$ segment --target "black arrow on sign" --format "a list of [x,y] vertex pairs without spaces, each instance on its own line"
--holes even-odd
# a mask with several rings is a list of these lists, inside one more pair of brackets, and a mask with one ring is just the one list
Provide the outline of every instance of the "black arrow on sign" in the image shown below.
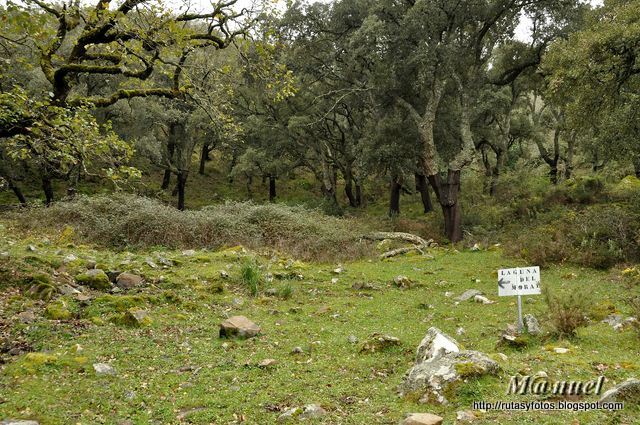
[[506,284],[510,282],[507,281],[503,279],[505,278],[500,278],[498,282],[499,287],[502,289],[504,289]]

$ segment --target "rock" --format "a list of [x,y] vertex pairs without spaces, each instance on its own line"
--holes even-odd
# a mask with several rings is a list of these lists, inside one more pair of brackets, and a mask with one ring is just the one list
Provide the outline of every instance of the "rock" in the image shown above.
[[268,368],[274,366],[276,363],[277,365],[277,360],[273,359],[264,359],[257,365],[261,368]]
[[0,259],[5,259],[5,260],[10,258],[10,256],[9,252],[8,252],[4,251],[6,252],[1,252],[0,255]]
[[141,286],[145,280],[141,276],[131,273],[125,272],[118,275],[116,279],[116,286],[122,289],[126,290],[135,288]]
[[116,371],[115,370],[111,365],[104,363],[95,363],[94,362],[93,367],[97,375],[116,375]]
[[478,243],[476,243],[469,249],[473,252],[477,252],[481,250],[481,249]]
[[244,316],[234,316],[222,322],[220,326],[220,338],[224,337],[231,338],[229,337],[250,338],[255,337],[261,330],[259,326]]
[[478,295],[482,295],[482,292],[478,290],[474,289],[469,289],[456,298],[457,301],[466,301],[473,298]]
[[93,289],[105,291],[111,289],[111,283],[108,276],[103,270],[99,269],[92,269],[87,271],[76,276],[75,279],[78,284],[89,287]]
[[277,290],[276,288],[269,288],[263,293],[267,296],[277,296],[278,291]]
[[405,418],[401,425],[441,425],[443,421],[442,417],[433,414],[427,413],[412,413]]
[[278,418],[277,422],[283,422],[288,421],[288,420],[293,418],[299,414],[301,408],[295,407],[287,409],[283,414],[281,414]]
[[451,353],[459,352],[460,350],[455,340],[438,329],[434,327],[428,328],[428,330],[426,335],[421,342],[417,349],[416,356],[416,363],[419,363],[430,360],[436,357]]
[[0,425],[39,425],[39,422],[32,420],[27,420],[11,419],[7,419],[0,422]]
[[78,260],[78,258],[77,256],[73,254],[68,254],[70,255],[65,256],[63,260],[63,263],[67,264],[68,263]]
[[237,298],[233,298],[232,303],[232,305],[238,307],[243,305],[244,304],[244,300],[241,298],[235,297]]
[[542,331],[538,321],[533,315],[528,314],[523,317],[524,328],[528,334],[535,336],[540,335]]
[[623,316],[619,314],[611,314],[601,321],[601,323],[605,323],[608,324],[613,327],[623,322]]
[[86,268],[90,270],[91,269],[95,269],[97,265],[97,264],[96,260],[88,260],[85,265]]
[[406,276],[402,275],[397,275],[393,280],[394,285],[402,289],[408,289],[412,287],[413,285],[413,281]]
[[373,353],[385,350],[393,346],[400,346],[400,340],[393,336],[385,335],[378,333],[373,333],[364,343],[360,350],[361,353],[366,352]]
[[60,293],[63,295],[70,296],[81,293],[79,291],[73,287],[67,284],[63,284],[65,285],[62,285],[58,288]]
[[187,249],[189,250],[183,250],[181,255],[189,257],[190,256],[194,256],[196,253],[196,251],[192,249]]
[[332,273],[336,274],[340,274],[344,272],[344,270],[342,266],[339,266],[333,270]]
[[33,245],[28,245],[26,249],[28,249],[26,250],[32,252],[36,252],[39,250]]
[[69,310],[67,304],[61,299],[52,302],[47,305],[44,311],[44,316],[51,320],[68,320],[72,318],[73,314]]
[[475,295],[473,299],[475,302],[487,305],[489,304],[493,304],[495,302],[493,301],[492,301],[482,295]]
[[361,282],[356,282],[352,285],[352,289],[357,290],[372,290],[376,289],[373,285],[367,282],[365,282],[359,281]]
[[34,322],[36,320],[36,316],[34,312],[30,310],[29,310],[22,312],[17,315],[17,319],[22,323],[26,324]]
[[220,273],[220,277],[224,279],[225,279],[229,278],[229,274],[224,270],[220,270],[219,273]]
[[553,349],[554,352],[558,354],[565,354],[569,352],[570,350],[566,348],[558,347],[557,347]]
[[417,395],[421,403],[434,402],[444,404],[448,403],[445,394],[449,385],[462,380],[487,374],[496,374],[499,370],[498,364],[484,353],[468,350],[460,351],[456,341],[439,330],[439,329],[431,327],[417,350],[416,363],[405,375],[399,389],[400,395]]
[[463,423],[470,423],[474,422],[477,418],[473,412],[471,411],[458,411],[456,414],[456,422]]
[[497,353],[496,356],[503,362],[508,360],[508,356],[506,354],[502,353]]
[[305,351],[302,348],[302,347],[297,346],[292,349],[291,354],[301,354]]
[[317,418],[325,415],[327,411],[320,406],[316,404],[309,404],[304,407],[299,417],[302,419]]
[[640,404],[640,379],[628,379],[628,380],[616,386],[605,392],[599,401],[600,403],[621,402],[631,403],[636,405]]
[[352,344],[356,344],[358,342],[358,338],[354,335],[349,335],[347,338],[348,342]]
[[158,266],[151,258],[147,258],[146,257],[145,262],[149,267],[154,268],[154,269],[158,267]]
[[456,334],[459,336],[464,335],[465,333],[465,329],[461,327],[460,327],[456,330]]
[[118,276],[123,272],[120,270],[109,270],[105,272],[109,278],[110,282],[114,283],[115,285]]
[[171,260],[161,256],[158,256],[157,258],[157,262],[166,267],[172,267],[174,264],[173,260]]
[[147,311],[139,309],[134,308],[130,308],[124,313],[122,318],[123,324],[128,326],[139,327],[148,325],[152,323],[151,319],[148,315]]
[[331,280],[331,284],[337,284],[339,280],[337,279],[339,278],[332,278]]

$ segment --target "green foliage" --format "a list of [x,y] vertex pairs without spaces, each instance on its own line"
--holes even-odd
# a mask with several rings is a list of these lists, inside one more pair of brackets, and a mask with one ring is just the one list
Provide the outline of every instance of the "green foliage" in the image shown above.
[[263,284],[263,276],[260,267],[255,258],[248,257],[244,261],[240,270],[240,278],[241,282],[247,289],[252,296],[256,297],[259,293]]
[[304,259],[313,258],[326,259],[359,257],[370,251],[371,244],[360,240],[361,235],[367,232],[367,226],[352,219],[342,219],[326,216],[320,212],[302,207],[291,207],[278,204],[258,205],[251,203],[229,203],[207,207],[199,211],[180,212],[155,200],[123,194],[108,196],[80,197],[70,202],[60,202],[48,208],[36,208],[19,213],[20,225],[25,228],[38,229],[72,226],[78,239],[99,245],[123,248],[129,246],[163,246],[171,248],[212,248],[241,245],[257,249],[267,248],[288,253]]
[[111,288],[111,284],[109,278],[105,272],[98,269],[94,269],[94,271],[87,271],[80,274],[75,277],[77,283],[87,286],[94,289],[101,290],[107,290]]
[[578,329],[587,325],[587,317],[593,305],[592,299],[588,293],[580,291],[571,291],[567,294],[558,295],[545,287],[544,294],[544,300],[547,305],[550,322],[556,336],[561,337],[571,337],[575,336]]

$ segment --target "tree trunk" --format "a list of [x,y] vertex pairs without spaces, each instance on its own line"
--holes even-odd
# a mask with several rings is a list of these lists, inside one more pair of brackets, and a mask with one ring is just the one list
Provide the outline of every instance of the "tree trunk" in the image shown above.
[[573,170],[574,163],[573,165],[575,143],[576,135],[575,132],[569,138],[567,142],[567,154],[565,160],[565,179],[569,180],[572,176]]
[[504,166],[506,156],[502,150],[499,149],[495,151],[496,157],[496,164],[493,168],[491,175],[491,181],[489,193],[491,196],[495,196],[500,175],[502,170]]
[[462,240],[461,218],[459,202],[460,180],[460,170],[450,170],[447,173],[447,178],[444,182],[439,175],[428,176],[429,181],[437,197],[442,209],[445,223],[445,234],[451,243],[455,243]]
[[276,177],[272,175],[269,175],[269,200],[270,202],[274,202],[276,197]]
[[11,179],[7,179],[8,183],[8,186],[13,192],[18,199],[21,205],[26,205],[27,201],[20,187],[16,185],[14,181]]
[[185,209],[185,189],[188,176],[188,171],[184,170],[180,170],[177,174],[177,189],[178,201],[177,208],[182,211]]
[[430,195],[427,181],[426,177],[420,173],[415,173],[415,178],[416,190],[420,192],[422,202],[424,211],[426,213],[433,211],[433,207]]
[[50,177],[46,175],[42,177],[42,188],[44,192],[45,196],[45,205],[49,206],[53,201],[54,199],[54,193],[52,185],[51,178]]
[[637,156],[634,160],[633,162],[635,175],[638,178],[640,178],[640,156]]
[[205,142],[202,147],[199,164],[199,174],[204,176],[205,172],[205,167],[208,155],[208,146]]
[[550,166],[549,175],[550,180],[553,185],[557,185],[558,183],[558,172],[557,161],[553,161],[548,165]]
[[362,193],[361,185],[356,180],[355,187],[355,193],[356,203],[358,207],[363,206]]
[[253,195],[252,194],[252,187],[253,179],[252,175],[244,173],[246,174],[246,187],[248,199],[252,199]]
[[400,215],[400,197],[402,186],[401,179],[396,176],[393,176],[391,184],[390,198],[389,215],[390,217],[394,217]]
[[[171,163],[175,152],[175,142],[171,136],[173,133],[173,125],[170,130],[170,134],[167,146],[167,153],[168,155],[167,162]],[[163,191],[169,188],[171,177],[171,171],[168,167],[164,172],[161,188]]]

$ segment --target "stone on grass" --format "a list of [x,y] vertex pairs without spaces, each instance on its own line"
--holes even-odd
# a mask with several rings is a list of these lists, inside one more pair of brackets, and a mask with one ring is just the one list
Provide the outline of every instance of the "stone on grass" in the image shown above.
[[557,347],[553,349],[554,352],[558,354],[565,354],[569,352],[570,350],[566,348],[561,347]]
[[39,425],[39,422],[32,420],[9,419],[8,419],[7,419],[0,422],[0,425]]
[[116,286],[122,289],[126,290],[135,288],[141,286],[145,280],[141,276],[131,273],[125,272],[118,275],[116,279]]
[[492,304],[495,302],[491,300],[482,295],[475,295],[473,299],[476,303],[479,303],[487,305]]
[[540,335],[542,332],[540,325],[537,319],[532,314],[528,314],[523,317],[524,328],[528,334],[535,336]]
[[482,295],[482,292],[476,289],[469,289],[464,292],[459,296],[455,299],[458,301],[465,301],[469,300],[473,298],[477,295]]
[[81,292],[79,291],[70,285],[66,284],[65,284],[63,285],[62,285],[58,288],[60,293],[63,295],[69,296],[73,295],[78,294]]
[[611,314],[602,320],[601,322],[604,323],[608,324],[613,327],[623,322],[623,316],[619,314]]
[[412,413],[405,418],[401,425],[441,425],[443,422],[443,418],[439,416],[433,414],[427,413]]
[[116,371],[115,370],[111,365],[104,363],[95,363],[94,362],[93,367],[97,375],[116,375]]
[[151,319],[148,315],[147,311],[135,308],[129,308],[123,315],[122,320],[124,325],[135,327],[139,327],[148,325],[152,323]]
[[349,335],[347,338],[348,342],[352,344],[356,344],[358,342],[358,338],[354,335]]
[[456,414],[456,422],[459,423],[470,423],[474,422],[477,418],[475,414],[471,411],[458,411]]
[[413,282],[413,281],[406,276],[402,275],[398,275],[400,276],[396,276],[393,280],[393,284],[397,287],[403,289],[408,289],[412,287],[414,283]]
[[421,403],[435,402],[441,404],[449,403],[445,396],[449,385],[468,379],[488,374],[496,374],[499,370],[498,364],[482,352],[466,350],[461,351],[456,341],[438,329],[433,327],[428,330],[427,334],[418,348],[416,355],[416,363],[405,375],[399,389],[400,394],[404,396],[416,396]]
[[416,356],[416,363],[420,363],[443,355],[460,351],[457,342],[451,337],[434,327],[428,329],[427,333],[421,342],[417,349]]
[[288,409],[278,417],[278,422],[284,422],[289,420],[293,418],[299,414],[300,410],[301,409],[297,407],[293,407]]
[[98,290],[109,290],[111,287],[111,283],[107,274],[103,270],[99,269],[92,269],[80,274],[75,277],[76,282],[81,285],[90,287],[90,288]]
[[17,315],[17,319],[22,323],[26,324],[34,322],[36,320],[36,316],[34,312],[30,310],[29,310],[22,312]]
[[400,345],[400,340],[396,337],[382,334],[378,333],[374,333],[364,342],[360,350],[361,353],[365,352],[369,353],[373,353],[383,351],[391,347]]
[[261,361],[258,365],[261,368],[268,368],[274,366],[276,363],[277,365],[277,360],[268,358],[270,359],[265,359]]
[[628,379],[628,380],[605,392],[599,401],[602,403],[607,402],[607,403],[614,402],[624,402],[636,405],[640,405],[640,379]]
[[320,406],[316,404],[310,404],[305,406],[304,407],[300,416],[301,419],[313,418],[317,418],[325,415],[327,411]]
[[183,250],[182,253],[183,256],[192,256],[196,254],[196,251],[192,249],[187,249],[189,250]]
[[70,255],[65,256],[63,260],[63,263],[67,264],[68,263],[73,262],[77,260],[78,260],[78,258],[77,256],[73,254],[68,254]]
[[302,347],[297,346],[292,349],[291,354],[301,354],[305,351],[302,348]]
[[251,338],[257,336],[261,329],[259,326],[244,316],[234,316],[222,322],[220,326],[220,338],[226,337],[229,338],[233,337],[244,338]]

